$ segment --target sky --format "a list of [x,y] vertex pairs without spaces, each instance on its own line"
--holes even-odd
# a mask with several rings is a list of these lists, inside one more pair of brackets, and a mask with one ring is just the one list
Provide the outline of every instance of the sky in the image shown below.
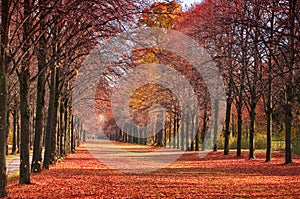
[[198,3],[202,1],[200,0],[180,0],[182,1],[182,5],[184,9],[186,4],[188,7],[195,2],[199,2]]

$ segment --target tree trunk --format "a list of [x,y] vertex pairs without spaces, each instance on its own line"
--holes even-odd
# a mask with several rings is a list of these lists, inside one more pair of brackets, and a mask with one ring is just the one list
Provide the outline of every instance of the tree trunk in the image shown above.
[[[39,48],[37,52],[38,64],[38,72],[39,74],[37,82],[37,93],[36,112],[35,131],[34,146],[33,151],[32,168],[32,172],[41,172],[42,160],[42,146],[44,130],[44,120],[45,92],[46,74],[45,70],[46,66],[46,40],[45,35],[42,35],[39,42]],[[44,28],[44,22],[43,20],[39,23],[41,23],[41,27],[42,31],[44,31],[43,26]],[[44,13],[43,6],[41,6],[41,13]],[[42,4],[42,1],[38,3]],[[40,17],[43,18],[43,16]]]
[[268,79],[266,103],[265,104],[266,108],[265,113],[266,111],[267,127],[267,139],[266,158],[265,162],[270,162],[271,160],[272,140],[272,130],[273,130],[272,126],[273,120],[272,122],[273,112],[273,69],[274,71],[273,62],[272,64],[273,60],[274,51],[273,53],[274,45],[274,32],[275,18],[275,14],[276,2],[273,2],[272,5],[271,17],[270,22],[270,31],[271,29],[270,36],[270,45],[268,49],[269,50],[268,65]]
[[176,148],[179,149],[180,147],[180,134],[179,133],[180,131],[179,126],[180,128],[180,123],[178,122],[180,122],[178,114],[176,112],[176,117],[175,115],[176,119],[176,136],[177,134]]
[[6,117],[8,110],[8,77],[7,79],[8,72],[8,68],[7,70],[8,65],[7,61],[8,57],[7,52],[8,54],[8,46],[9,16],[9,1],[1,1],[2,10],[1,11],[1,25],[0,23],[1,31],[1,35],[0,40],[1,38],[0,53],[0,108],[0,164],[0,197],[5,197],[7,194],[7,182],[6,169],[7,171],[6,164],[6,144],[7,146],[6,140],[7,124]]
[[13,113],[13,133],[12,148],[12,155],[15,155],[17,151],[17,121],[18,123],[17,118],[17,114],[18,114],[16,109],[14,106]]
[[191,130],[191,139],[190,150],[193,151],[194,149],[195,133],[196,135],[195,130],[195,115],[192,115],[192,119]]
[[291,105],[287,105],[286,107],[285,120],[285,128],[286,132],[285,133],[285,164],[287,164],[292,163],[292,159],[291,144],[291,138],[292,120],[293,116],[292,115],[292,107]]
[[238,116],[237,131],[238,131],[237,134],[237,157],[241,157],[242,140],[242,125],[243,121],[242,116],[242,100],[240,99],[237,106],[238,106],[237,109],[237,118]]
[[64,115],[65,125],[65,134],[64,143],[65,143],[64,150],[64,154],[67,155],[65,154],[69,154],[71,153],[70,146],[70,128],[71,130],[70,121],[70,111],[71,107],[69,103],[70,103],[70,100],[69,97],[67,101],[66,99],[65,106],[65,111]]
[[74,121],[74,117],[75,116],[71,115],[70,119],[71,125],[70,123],[71,127],[70,131],[71,143],[71,153],[74,153],[75,149],[75,136]]
[[[1,44],[1,48],[0,72],[0,108],[0,138],[0,197],[4,197],[7,195],[7,191],[6,187],[7,183],[6,168],[6,145],[7,139],[6,141],[7,124],[6,117],[8,109],[7,106],[8,102],[7,95],[7,75],[5,62],[5,58],[4,49]],[[2,1],[2,11],[3,12],[3,9],[8,7],[7,2],[8,1]],[[2,13],[2,17],[5,14],[3,13]],[[2,42],[4,38],[1,38]],[[4,26],[2,23],[2,27]],[[3,37],[5,36],[0,35]]]
[[7,124],[7,128],[6,131],[7,129],[6,136],[6,155],[9,155],[8,148],[9,137],[10,125],[9,119],[10,115],[10,111],[7,111],[7,116],[6,114],[7,119],[6,117]]
[[[0,197],[4,197],[7,195],[7,191],[6,186],[7,186],[7,182],[6,169],[7,171],[6,164],[6,141],[7,123],[6,119],[7,111],[7,76],[5,68],[6,67],[4,63],[3,55],[1,56],[0,75],[0,94],[1,92],[0,99],[0,108],[1,106],[0,113],[0,118],[4,118],[0,120]],[[3,49],[1,47],[1,54],[3,53]],[[3,2],[2,5],[3,7]]]
[[19,183],[22,184],[30,184],[30,165],[29,161],[30,141],[30,136],[29,127],[30,123],[29,100],[29,69],[27,65],[26,67],[27,63],[26,65],[22,67],[22,70],[20,74],[20,101],[21,123],[21,141],[20,148],[21,146],[20,153],[20,176]]
[[266,156],[266,160],[264,161],[269,162],[271,161],[271,155],[272,139],[272,112],[268,111],[267,112],[266,116],[267,118],[267,143]]
[[286,128],[285,141],[285,163],[287,164],[292,163],[291,144],[291,131],[293,119],[293,107],[295,99],[295,87],[294,89],[295,83],[295,70],[294,68],[296,56],[296,37],[295,33],[296,25],[296,5],[297,1],[293,0],[288,0],[289,6],[289,38],[288,38],[290,46],[289,47],[289,59],[288,68],[289,72],[287,76],[286,84],[285,99],[285,124]]
[[[21,142],[20,147],[21,145],[20,154],[20,173],[19,184],[30,184],[30,164],[29,160],[30,142],[30,121],[29,98],[29,84],[30,78],[29,63],[29,58],[25,58],[22,63],[21,70],[19,78],[20,82],[20,102],[21,124]],[[30,41],[30,29],[32,24],[30,20],[31,10],[31,0],[24,0],[24,17],[26,20],[23,25],[23,36],[24,42],[23,53],[27,53],[29,51]]]
[[20,153],[20,128],[21,130],[20,123],[20,110],[18,110],[17,113],[17,153]]
[[171,144],[173,145],[170,147],[176,148],[177,139],[176,141],[175,138],[179,137],[175,135],[177,135],[177,130],[176,126],[177,124],[176,119],[177,121],[176,114],[177,113],[174,113],[173,122],[173,135],[172,139],[173,137]]
[[185,139],[185,149],[188,150],[189,150],[189,142],[190,134],[189,136],[190,126],[190,117],[188,111],[186,113],[186,117],[185,126],[186,124],[185,128],[186,126],[185,131],[185,136],[186,134]]
[[[195,151],[199,151],[199,126],[197,126],[195,138]],[[199,120],[195,121],[198,122],[198,121]]]
[[169,117],[169,128],[168,126],[169,131],[168,138],[168,142],[169,148],[172,148],[172,143],[174,142],[173,137],[174,139],[172,132],[172,115],[170,112]]
[[213,144],[214,142],[214,146],[213,150],[216,151],[217,151],[218,134],[218,123],[219,117],[218,119],[219,113],[219,100],[217,99],[215,99],[214,106],[214,139]]
[[201,147],[201,151],[205,151],[206,146],[206,142],[205,138],[207,133],[207,112],[205,109],[203,119],[203,123],[201,135],[201,140],[202,144]]
[[63,100],[62,102],[61,100],[60,109],[60,114],[59,118],[60,118],[59,124],[60,128],[60,139],[59,143],[60,143],[59,149],[61,150],[59,152],[62,158],[63,157],[65,156],[65,142],[64,144],[65,138],[66,129],[65,114],[65,101],[67,100]]
[[59,91],[59,85],[60,69],[55,67],[56,72],[55,73],[55,96],[53,100],[54,100],[54,108],[52,117],[52,121],[51,126],[52,124],[51,142],[51,146],[50,161],[51,164],[57,161],[58,150],[57,147],[57,141],[59,137],[59,131],[57,128],[58,120],[58,116],[59,98],[60,98]]
[[[147,145],[147,127],[146,125],[143,133],[144,136],[143,141],[143,145]],[[125,134],[124,131],[123,134]],[[126,137],[126,136],[125,135],[125,137]]]
[[54,103],[56,83],[56,79],[55,76],[56,71],[55,67],[54,67],[51,72],[50,94],[48,111],[47,122],[46,130],[45,135],[45,150],[43,167],[46,169],[49,169],[49,167],[51,160],[51,155],[52,135],[53,127],[52,129],[53,124],[54,110],[55,112]]
[[61,106],[60,104],[58,110],[56,114],[57,115],[56,130],[56,144],[55,161],[56,161],[61,158],[61,148],[60,150],[61,142],[60,144],[62,134],[61,117],[60,117],[61,115],[60,110]]
[[254,159],[255,157],[254,153],[255,149],[254,134],[255,136],[255,122],[256,114],[255,110],[256,108],[256,104],[252,104],[251,106],[250,115],[250,119],[249,136],[250,136],[249,139],[249,159]]
[[180,147],[183,152],[184,149],[184,136],[185,138],[184,134],[184,130],[185,116],[184,118],[185,114],[182,114],[181,117],[181,124],[180,129],[181,127],[180,136],[181,136],[180,143]]
[[159,130],[159,131],[157,135],[157,144],[158,146],[162,146],[163,142],[162,144],[162,139],[163,135],[162,137],[163,133],[163,129]]
[[230,97],[228,97],[226,101],[226,112],[225,125],[224,140],[225,138],[224,143],[224,155],[229,155],[229,144],[230,128],[230,123],[231,109],[232,101]]

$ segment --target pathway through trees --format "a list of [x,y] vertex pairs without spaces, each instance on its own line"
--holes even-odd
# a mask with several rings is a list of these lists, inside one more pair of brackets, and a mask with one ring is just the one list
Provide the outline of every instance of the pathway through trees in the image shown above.
[[[75,154],[69,155],[62,163],[58,163],[49,170],[44,170],[41,174],[32,174],[32,184],[19,186],[17,178],[10,181],[8,185],[9,195],[12,198],[199,198],[206,197],[210,198],[263,197],[282,197],[287,198],[299,196],[300,188],[300,158],[296,156],[293,164],[283,165],[284,159],[284,154],[280,152],[274,152],[272,162],[264,163],[264,152],[257,152],[256,160],[247,160],[248,155],[247,152],[242,152],[243,158],[236,158],[234,151],[228,156],[223,156],[222,152],[217,152],[211,153],[203,159],[199,159],[199,154],[196,152],[186,154],[169,166],[154,172],[148,173],[136,174],[122,173],[121,171],[110,169],[93,157],[84,145],[77,149]],[[144,147],[122,143],[114,143],[116,146],[139,152],[151,150],[151,147]]]

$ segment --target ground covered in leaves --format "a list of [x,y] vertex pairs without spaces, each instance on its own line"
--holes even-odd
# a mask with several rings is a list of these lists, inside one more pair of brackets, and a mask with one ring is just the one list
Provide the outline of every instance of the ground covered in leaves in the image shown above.
[[[52,166],[50,170],[45,170],[39,174],[32,174],[31,180],[32,184],[19,186],[17,178],[9,182],[8,186],[9,198],[255,198],[259,197],[266,198],[300,198],[300,157],[293,157],[294,164],[284,165],[284,154],[281,152],[273,152],[273,158],[271,163],[264,163],[264,152],[256,152],[256,160],[247,160],[247,152],[243,152],[243,158],[235,158],[235,152],[231,152],[229,156],[223,156],[222,152],[211,153],[203,159],[199,159],[198,152],[185,154],[178,160],[168,167],[151,173],[135,174],[122,173],[122,172],[108,168],[92,156],[84,146],[77,148],[76,153],[69,156],[62,162]],[[129,145],[122,143],[114,143],[118,145]]]

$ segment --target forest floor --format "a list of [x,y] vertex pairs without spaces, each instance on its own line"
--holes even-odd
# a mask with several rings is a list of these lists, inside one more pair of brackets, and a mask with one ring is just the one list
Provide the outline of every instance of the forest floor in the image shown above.
[[[263,151],[256,151],[256,159],[252,160],[247,159],[247,152],[243,150],[243,157],[237,158],[234,151],[230,152],[230,156],[224,156],[221,151],[209,153],[205,158],[200,159],[198,152],[190,152],[184,155],[167,167],[152,172],[136,174],[130,173],[125,173],[118,170],[109,168],[95,158],[89,152],[84,145],[77,149],[75,154],[70,155],[61,162],[54,165],[48,170],[45,170],[41,173],[31,175],[31,185],[18,185],[18,180],[16,177],[8,182],[8,190],[9,198],[124,198],[237,198],[300,198],[300,156],[294,156],[292,164],[284,165],[284,154],[281,152],[273,152],[272,157],[272,161],[268,163],[263,162],[265,155]],[[152,150],[151,147],[138,148],[138,146],[122,143],[113,143],[118,147],[124,147],[141,150]]]

